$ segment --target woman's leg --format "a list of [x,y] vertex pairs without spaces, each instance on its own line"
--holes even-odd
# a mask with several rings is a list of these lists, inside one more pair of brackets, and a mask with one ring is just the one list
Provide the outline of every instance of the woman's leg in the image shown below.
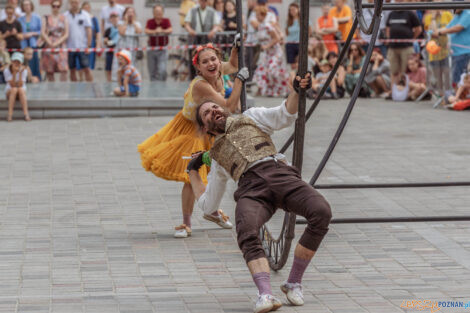
[[380,93],[387,92],[389,91],[389,89],[386,82],[382,76],[380,74],[378,77],[377,75],[376,83],[379,89],[380,89]]
[[15,88],[11,88],[7,93],[8,105],[8,115],[7,120],[10,121],[12,120],[13,110],[17,98],[18,92],[18,88],[14,87]]
[[194,206],[195,198],[191,185],[192,184],[185,183],[183,187],[182,194],[182,203],[183,223],[185,224],[189,227],[191,228],[191,218],[193,211]]
[[53,72],[51,73],[47,72],[46,75],[47,81],[54,82],[55,80],[54,74]]
[[65,82],[67,81],[67,71],[64,71],[60,72],[60,81]]
[[18,94],[20,103],[21,103],[24,115],[24,117],[26,121],[30,121],[31,119],[29,115],[26,92],[23,88],[18,88]]

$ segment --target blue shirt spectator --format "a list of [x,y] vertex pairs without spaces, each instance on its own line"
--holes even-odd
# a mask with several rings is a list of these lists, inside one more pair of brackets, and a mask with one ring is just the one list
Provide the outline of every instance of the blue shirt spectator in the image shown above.
[[[26,14],[18,18],[18,21],[21,23],[24,34],[25,39],[21,41],[21,48],[23,49],[27,47],[33,47],[33,48],[37,47],[37,41],[41,33],[41,18],[37,13],[32,13],[28,22],[28,18]],[[30,37],[26,35],[28,33],[32,33]]]
[[452,48],[452,56],[457,56],[466,54],[470,54],[470,48],[465,48],[453,45],[455,44],[470,47],[470,10],[464,10],[459,14],[455,14],[453,19],[447,26],[446,28],[449,29],[455,26],[461,25],[464,28],[462,30],[454,33],[450,33],[450,36]]

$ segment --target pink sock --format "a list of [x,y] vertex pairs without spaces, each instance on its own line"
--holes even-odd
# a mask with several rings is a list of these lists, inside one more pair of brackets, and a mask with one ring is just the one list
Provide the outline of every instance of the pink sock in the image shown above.
[[216,217],[220,216],[219,215],[218,211],[214,211],[216,212],[211,213],[212,216]]
[[191,214],[183,214],[183,222],[187,227],[191,228]]
[[252,276],[255,283],[259,291],[259,295],[267,294],[272,295],[272,292],[270,282],[270,273],[266,272],[260,272],[253,275]]
[[301,283],[302,277],[307,267],[310,262],[310,260],[301,259],[295,256],[294,257],[293,264],[287,282],[290,283]]

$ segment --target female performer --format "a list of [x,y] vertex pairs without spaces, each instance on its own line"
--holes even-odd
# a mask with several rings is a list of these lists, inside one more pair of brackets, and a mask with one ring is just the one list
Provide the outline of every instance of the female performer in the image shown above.
[[[222,62],[220,51],[211,44],[199,46],[196,50],[192,61],[198,75],[194,78],[184,96],[184,107],[173,119],[157,133],[138,146],[138,150],[141,154],[142,164],[147,171],[152,171],[156,176],[168,180],[180,181],[184,183],[182,194],[183,225],[175,227],[175,237],[184,238],[191,235],[191,217],[195,199],[186,169],[188,161],[181,158],[191,156],[194,152],[210,150],[212,139],[206,135],[199,135],[195,122],[195,109],[197,105],[205,101],[210,100],[224,107],[231,112],[235,112],[238,107],[242,84],[248,77],[248,72],[246,68],[240,70],[237,75],[232,93],[228,99],[224,99],[224,88],[223,75],[236,72],[238,67],[238,53],[235,42],[239,41],[239,36],[237,36],[228,62]],[[220,209],[213,215],[204,215],[204,218],[213,222],[224,228],[231,228],[232,225]],[[202,166],[200,173],[206,183],[208,169]]]

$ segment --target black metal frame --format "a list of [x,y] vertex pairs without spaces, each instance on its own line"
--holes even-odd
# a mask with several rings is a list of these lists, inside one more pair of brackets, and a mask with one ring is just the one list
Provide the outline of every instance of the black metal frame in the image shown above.
[[[301,95],[299,102],[299,118],[296,124],[295,134],[291,135],[280,151],[283,154],[295,140],[293,165],[300,164],[299,169],[302,164],[303,140],[304,128],[298,125],[304,123],[310,118],[334,76],[346,53],[349,48],[353,35],[358,26],[364,33],[372,35],[365,58],[365,64],[369,63],[378,35],[383,10],[406,10],[429,9],[470,9],[470,3],[461,2],[443,3],[413,3],[383,4],[383,0],[377,0],[372,4],[362,4],[361,0],[354,0],[356,14],[348,37],[340,52],[338,59],[329,76],[306,115],[302,115],[305,108],[301,102],[305,103],[305,94]],[[349,103],[338,128],[325,154],[310,181],[311,185],[319,189],[377,188],[439,187],[462,186],[470,186],[470,182],[394,183],[356,184],[315,185],[341,136],[348,121],[357,99],[368,67],[363,67]],[[277,239],[273,238],[265,224],[260,231],[260,236],[271,267],[274,271],[281,269],[287,260],[293,236],[294,227],[293,223],[304,224],[304,220],[294,221],[291,214],[286,213],[280,235]],[[470,221],[470,216],[429,216],[427,217],[355,218],[333,219],[331,223],[374,223],[407,222],[454,221]],[[367,25],[362,14],[362,8],[374,8],[374,16],[371,24]],[[302,12],[309,6],[304,7],[306,0],[301,0],[301,25],[308,25],[306,20],[302,19]],[[301,34],[301,48],[307,44]],[[301,49],[300,60],[306,57]],[[299,72],[303,74],[303,69],[299,63]],[[300,29],[305,31],[306,27]]]

